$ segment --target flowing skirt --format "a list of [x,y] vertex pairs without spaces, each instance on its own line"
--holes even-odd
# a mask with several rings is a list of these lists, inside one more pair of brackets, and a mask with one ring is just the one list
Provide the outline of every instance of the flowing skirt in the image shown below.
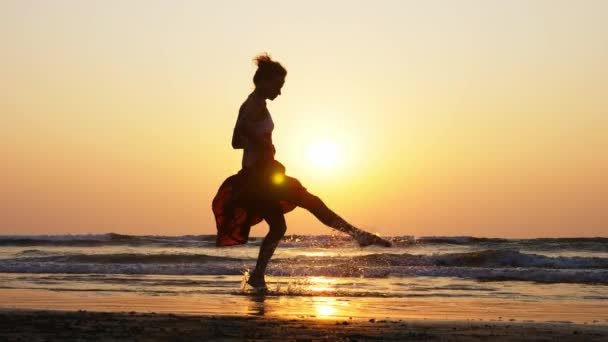
[[285,176],[285,167],[277,161],[272,161],[271,163],[261,164],[241,169],[238,173],[227,178],[222,184],[212,202],[212,209],[215,217],[217,230],[216,246],[228,246],[246,243],[252,226],[262,221],[266,215],[279,210],[283,213],[287,213],[295,208],[307,191],[296,178]]

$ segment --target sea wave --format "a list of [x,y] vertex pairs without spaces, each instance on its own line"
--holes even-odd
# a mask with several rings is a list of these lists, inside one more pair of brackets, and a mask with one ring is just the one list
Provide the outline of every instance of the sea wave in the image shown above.
[[41,257],[55,255],[60,255],[63,253],[42,250],[36,249],[26,249],[28,250],[23,250],[19,252],[15,253],[15,256],[20,257]]
[[[483,281],[529,281],[547,283],[584,283],[608,285],[608,270],[584,269],[586,270],[563,269],[521,268],[481,268],[459,267],[423,266],[368,266],[346,267],[342,265],[313,266],[299,265],[288,267],[272,264],[268,270],[268,274],[275,276],[299,276],[303,277],[312,276],[370,278],[405,277],[446,277],[472,279]],[[33,273],[92,274],[129,274],[184,275],[239,275],[253,268],[254,262],[247,263],[199,264],[195,263],[185,264],[103,264],[87,263],[69,264],[53,263],[49,264],[31,263],[3,263],[0,267],[0,272],[23,273]]]
[[[349,267],[364,266],[431,266],[454,267],[479,267],[510,268],[525,267],[559,269],[608,269],[608,258],[604,257],[557,256],[554,257],[536,254],[528,254],[513,250],[485,250],[465,253],[425,254],[414,254],[404,253],[400,254],[382,253],[353,256],[310,256],[302,255],[289,258],[273,259],[274,263],[311,266],[320,265],[345,265]],[[33,249],[19,252],[16,259],[3,259],[3,263],[64,263],[68,264],[79,263],[122,264],[165,264],[234,262],[255,261],[255,258],[237,258],[224,256],[190,253],[168,253],[154,254],[132,253],[98,254],[78,254],[58,255]]]
[[[369,277],[374,278],[413,276],[434,276],[468,278],[487,281],[500,280],[522,280],[542,282],[574,282],[608,284],[608,258],[594,257],[554,257],[503,250],[487,250],[479,252],[435,254],[431,255],[404,254],[390,254],[384,253],[359,256],[300,256],[273,260],[269,270],[271,275],[293,276]],[[136,253],[59,255],[39,256],[33,252],[33,256],[21,256],[3,260],[0,264],[0,272],[9,273],[32,273],[103,274],[222,275],[238,275],[255,265],[255,258],[235,258],[202,254],[140,254]]]
[[279,276],[311,276],[344,277],[382,278],[395,277],[445,277],[471,279],[482,281],[528,281],[544,283],[573,283],[608,284],[608,270],[583,270],[528,268],[481,268],[459,267],[423,266],[407,266],[373,267],[360,266],[351,268],[342,266],[322,266],[310,267],[294,266],[289,268],[283,268],[271,267],[269,274]]
[[596,257],[564,257],[566,256],[552,257],[535,254],[528,254],[513,250],[485,250],[476,252],[423,255],[409,254],[373,254],[351,257],[352,263],[363,264],[394,266],[427,266],[425,265],[440,266],[499,267],[499,268],[510,267],[528,267],[545,268],[566,269],[601,268],[608,269],[608,258]]
[[[480,249],[519,249],[545,251],[555,251],[570,250],[581,251],[608,252],[608,238],[603,237],[583,238],[548,238],[526,239],[510,239],[464,236],[414,236],[405,235],[388,237],[396,247],[406,248],[419,246],[432,248],[436,246],[468,246]],[[142,236],[108,233],[109,234],[51,235],[0,235],[0,246],[89,246],[93,247],[104,246],[150,246],[173,247],[209,247],[215,244],[216,235],[194,235],[172,236],[142,235]],[[341,234],[336,235],[286,235],[281,244],[281,248],[309,248],[352,247],[357,246],[351,237]],[[262,237],[251,237],[248,246],[258,246]]]
[[[169,264],[192,263],[227,262],[234,261],[241,261],[247,259],[242,259],[227,257],[202,254],[151,254],[129,253],[118,253],[116,254],[81,254],[46,256],[38,256],[27,258],[20,258],[21,262],[56,263],[89,263],[112,264]],[[11,261],[10,259],[2,261],[5,262]]]
[[460,245],[464,244],[485,243],[501,243],[509,241],[508,239],[496,238],[487,238],[467,236],[423,236],[421,237],[416,237],[412,238],[411,243],[422,244],[456,244]]
[[0,246],[81,246],[88,247],[113,246],[145,246],[150,245],[179,247],[200,246],[208,246],[215,243],[215,235],[196,235],[174,236],[140,236],[109,233],[108,234],[56,235],[0,235]]

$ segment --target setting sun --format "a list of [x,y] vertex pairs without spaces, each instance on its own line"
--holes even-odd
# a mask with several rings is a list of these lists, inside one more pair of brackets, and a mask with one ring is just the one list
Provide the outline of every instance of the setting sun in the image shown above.
[[319,169],[328,170],[333,169],[339,166],[340,159],[340,149],[339,145],[331,141],[323,140],[315,143],[310,146],[308,150],[307,156],[310,163],[315,169]]
[[0,76],[0,340],[312,340],[489,340],[608,341],[608,152],[608,82],[608,0],[325,1],[214,1],[0,0]]

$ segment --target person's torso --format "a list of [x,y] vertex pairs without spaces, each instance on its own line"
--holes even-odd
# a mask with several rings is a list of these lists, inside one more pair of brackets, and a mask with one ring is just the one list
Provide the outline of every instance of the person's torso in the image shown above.
[[[274,147],[272,147],[272,132],[274,129],[274,123],[271,115],[266,106],[265,100],[260,99],[251,94],[239,109],[239,114],[233,138],[233,147],[236,139],[238,146],[242,146],[243,150],[242,167],[251,167],[262,157],[264,153],[274,153]],[[266,149],[272,148],[272,152],[261,148],[259,142],[263,140],[267,142]],[[246,134],[244,125],[248,124],[249,134]],[[255,120],[261,116],[262,120]]]

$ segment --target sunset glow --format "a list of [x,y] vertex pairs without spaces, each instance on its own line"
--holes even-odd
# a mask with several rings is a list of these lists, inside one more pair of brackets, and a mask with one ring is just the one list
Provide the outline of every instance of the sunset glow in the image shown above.
[[312,144],[309,148],[308,153],[308,157],[311,167],[318,170],[327,172],[339,166],[340,160],[340,150],[339,146],[335,143],[330,141],[320,141]]
[[[289,71],[281,95],[267,103],[275,124],[273,136],[277,159],[286,166],[287,173],[353,223],[387,235],[465,235],[503,237],[607,236],[608,156],[608,62],[607,1],[467,1],[463,2],[363,1],[249,2],[202,2],[58,1],[3,1],[0,5],[0,37],[2,42],[0,120],[0,234],[44,234],[117,232],[127,234],[215,234],[215,221],[209,206],[221,182],[241,168],[242,151],[231,148],[230,138],[240,106],[253,89],[254,55],[267,51]],[[333,233],[304,209],[288,214],[289,234],[329,234]],[[253,236],[266,235],[266,224],[252,228]]]

